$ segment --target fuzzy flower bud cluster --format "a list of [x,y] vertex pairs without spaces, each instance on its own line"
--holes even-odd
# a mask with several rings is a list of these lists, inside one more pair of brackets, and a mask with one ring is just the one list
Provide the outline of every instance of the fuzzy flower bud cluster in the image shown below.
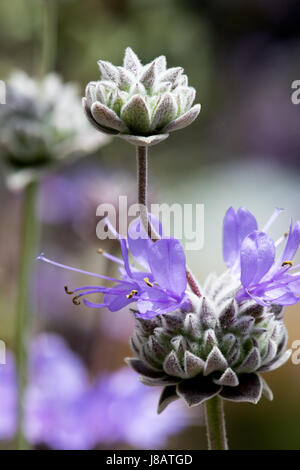
[[64,84],[56,74],[50,74],[40,81],[36,81],[22,72],[15,72],[7,82],[6,104],[0,105],[0,154],[8,170],[8,183],[13,187],[21,186],[35,178],[40,171],[72,155],[78,155],[94,151],[108,141],[107,136],[93,131],[86,121],[82,112],[79,93],[76,86],[72,83]]
[[85,110],[88,118],[93,125],[101,131],[119,136],[136,145],[153,145],[167,138],[169,132],[184,128],[193,122],[200,112],[200,104],[192,106],[195,98],[195,88],[188,86],[188,79],[181,67],[167,68],[165,56],[161,56],[146,65],[142,65],[135,53],[130,48],[126,48],[123,66],[114,66],[109,62],[101,60],[98,62],[101,74],[101,80],[88,83],[86,90],[86,96],[83,100]]
[[287,332],[282,320],[283,307],[274,305],[265,308],[251,300],[242,303],[236,300],[237,283],[229,272],[219,277],[211,274],[203,289],[203,298],[193,298],[191,311],[187,313],[179,309],[167,315],[159,315],[149,321],[135,316],[136,328],[130,344],[137,357],[127,359],[128,364],[140,375],[140,380],[147,385],[164,387],[159,402],[158,412],[162,412],[168,404],[182,397],[188,406],[196,406],[216,395],[220,395],[223,399],[239,402],[248,402],[257,403],[263,393],[267,398],[272,399],[272,392],[259,373],[276,369],[286,362],[290,356],[290,351],[285,350],[287,341]]

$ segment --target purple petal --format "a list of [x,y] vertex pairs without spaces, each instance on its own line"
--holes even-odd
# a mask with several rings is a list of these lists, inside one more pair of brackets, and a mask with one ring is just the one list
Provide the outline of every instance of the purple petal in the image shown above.
[[231,269],[239,258],[241,244],[246,236],[257,229],[257,223],[255,218],[246,208],[240,208],[236,214],[232,207],[228,209],[225,215],[223,225],[223,255],[225,263]]
[[125,270],[127,274],[131,279],[133,276],[129,262],[129,258],[128,253],[127,244],[125,239],[120,238],[119,240],[121,249],[122,257],[123,257]]
[[[128,300],[127,295],[131,293],[132,288],[137,290],[137,286],[134,284],[127,283],[123,283],[114,287],[113,289],[118,288],[120,288],[120,292],[118,294],[109,293],[104,295],[104,303],[109,310],[113,312],[121,309],[126,306],[135,301],[135,296],[129,299]],[[121,291],[122,291],[124,292],[122,294]]]
[[245,238],[241,247],[241,282],[246,287],[252,284],[259,282],[264,275],[269,271],[274,262],[275,254],[275,248],[273,240],[263,232],[255,231]]
[[243,208],[239,208],[237,214],[237,218],[239,233],[239,242],[242,243],[246,236],[258,229],[258,227],[257,222],[255,218],[247,209]]
[[229,268],[232,268],[239,256],[238,232],[237,219],[234,209],[231,206],[226,212],[223,224],[223,254],[224,260],[226,264]]
[[294,257],[299,246],[300,242],[300,224],[299,220],[295,225],[293,229],[292,225],[292,221],[291,220],[288,239],[284,250],[282,256],[281,256],[279,261],[280,265],[285,261],[291,261]]
[[[149,270],[148,253],[148,249],[153,243],[148,236],[141,222],[140,217],[139,217],[129,224],[128,233],[128,243],[129,249],[131,253],[137,262],[142,266]],[[158,218],[152,214],[149,214],[149,219],[151,224],[157,233],[162,237],[162,226]]]
[[148,251],[149,262],[154,279],[162,287],[168,289],[179,297],[181,297],[185,291],[187,283],[186,274],[186,260],[183,248],[180,242],[175,239],[171,238],[169,239],[161,239],[151,245]]

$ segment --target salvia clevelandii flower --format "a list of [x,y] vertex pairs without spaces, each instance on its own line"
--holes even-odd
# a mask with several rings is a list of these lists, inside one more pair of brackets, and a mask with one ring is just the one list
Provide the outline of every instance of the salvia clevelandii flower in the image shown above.
[[94,132],[83,117],[78,89],[73,83],[63,84],[59,76],[52,74],[47,75],[42,81],[36,81],[29,77],[23,72],[15,72],[7,82],[6,104],[0,107],[0,157],[5,161],[8,174],[8,183],[12,188],[21,186],[34,179],[46,168],[68,157],[94,151],[108,141],[108,137],[101,133]]
[[[273,303],[277,305],[291,305],[299,302],[300,290],[300,272],[293,271],[299,266],[293,266],[293,260],[300,243],[300,221],[293,225],[291,220],[289,231],[275,242],[265,233],[280,213],[280,208],[276,210],[262,231],[259,231],[256,220],[252,214],[244,208],[240,208],[236,213],[231,207],[224,217],[223,244],[224,260],[234,276],[241,280],[241,288],[237,295],[238,300],[254,299],[260,305],[268,306]],[[286,244],[280,256],[275,259],[276,248],[283,243],[286,238]]]
[[[292,266],[292,260],[300,243],[299,222],[290,227],[289,233],[282,237],[275,243],[263,232],[257,231],[257,223],[253,215],[243,208],[235,212],[231,207],[226,214],[224,222],[223,242],[224,258],[230,270],[219,277],[213,274],[209,276],[201,291],[202,298],[192,298],[190,294],[191,306],[189,313],[179,310],[147,320],[135,316],[136,328],[131,340],[131,345],[136,357],[127,359],[128,364],[140,375],[140,380],[147,385],[164,387],[159,401],[158,412],[162,411],[173,401],[181,397],[188,406],[195,406],[218,394],[224,399],[239,402],[248,401],[256,404],[263,394],[270,399],[274,396],[260,373],[276,369],[289,359],[291,351],[286,349],[287,339],[287,332],[283,322],[283,306],[299,301],[299,275],[290,273]],[[287,243],[280,257],[275,262],[275,249],[287,236]],[[280,212],[278,209],[269,220],[264,230],[267,230]]]
[[[107,299],[101,304],[94,304],[84,299],[86,306],[106,306],[112,311],[122,307],[134,299],[136,303],[135,318],[136,326],[131,345],[136,357],[127,359],[128,364],[141,375],[140,380],[147,385],[164,386],[159,403],[159,413],[171,402],[182,396],[188,406],[195,406],[217,394],[227,400],[257,403],[263,392],[267,398],[272,399],[272,393],[260,373],[278,368],[288,360],[292,351],[286,350],[287,332],[283,322],[283,306],[298,301],[297,290],[299,275],[290,273],[292,262],[285,257],[293,258],[299,244],[299,222],[290,227],[287,242],[279,261],[274,261],[274,247],[282,242],[284,236],[274,244],[266,234],[258,231],[255,218],[245,209],[241,209],[236,213],[231,208],[224,218],[224,258],[230,269],[219,277],[213,274],[209,276],[201,291],[202,295],[198,297],[189,291],[186,281],[186,267],[183,249],[179,241],[172,238],[163,238],[156,242],[143,238],[136,239],[136,234],[140,232],[140,223],[137,218],[128,234],[128,247],[140,265],[145,266],[145,271],[141,272],[129,266],[126,241],[120,240],[124,262],[122,264],[123,280],[114,288],[100,288],[88,286],[74,290],[76,303],[80,297],[103,291]],[[267,230],[280,211],[276,211],[263,230]],[[157,230],[158,222],[153,220]],[[269,278],[263,279],[267,272]],[[255,240],[254,249],[251,244]]]
[[200,104],[192,106],[195,98],[195,89],[188,86],[188,80],[181,67],[167,68],[165,56],[160,56],[144,67],[134,52],[128,47],[125,52],[124,62],[122,66],[117,67],[108,62],[102,60],[98,62],[101,74],[101,80],[88,83],[86,90],[86,96],[83,100],[84,108],[91,123],[98,129],[106,133],[119,136],[136,145],[144,146],[153,145],[167,138],[168,133],[185,127],[192,123],[200,112]]
[[[165,314],[180,308],[184,310],[189,309],[190,303],[186,293],[187,284],[185,254],[179,241],[173,238],[163,238],[154,243],[148,237],[141,223],[139,218],[130,224],[127,239],[121,238],[107,222],[108,225],[120,242],[123,261],[101,250],[101,254],[120,265],[121,278],[118,279],[87,272],[51,261],[41,254],[38,259],[60,267],[99,278],[109,280],[117,284],[113,287],[104,287],[95,285],[81,286],[70,291],[66,285],[66,293],[73,295],[73,303],[79,304],[81,298],[86,306],[94,308],[107,308],[113,312],[133,303],[137,304],[137,314],[144,318],[151,318],[159,314]],[[103,301],[99,303],[91,302],[87,297],[99,293],[104,294]],[[157,232],[162,234],[162,229],[158,220],[151,214],[150,219]],[[143,270],[138,269],[129,263],[128,249]]]

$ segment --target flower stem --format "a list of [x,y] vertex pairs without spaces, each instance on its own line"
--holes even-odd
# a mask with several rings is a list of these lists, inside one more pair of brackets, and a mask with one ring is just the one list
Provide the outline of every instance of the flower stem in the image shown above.
[[148,214],[148,199],[147,195],[148,181],[148,147],[138,146],[137,149],[137,162],[138,196],[138,201],[141,219],[142,223],[150,238],[154,241],[159,240],[160,236],[151,225]]
[[[160,239],[160,236],[153,227],[150,222],[148,212],[147,190],[148,184],[148,147],[141,146],[137,146],[137,168],[138,190],[138,201],[141,221],[143,225],[149,236],[154,242]],[[201,297],[201,292],[198,284],[192,273],[188,267],[186,269],[186,274],[188,283],[193,293],[199,297]]]
[[41,38],[40,77],[42,78],[49,72],[55,69],[56,54],[57,48],[57,0],[43,0],[41,6]]
[[228,450],[228,446],[226,432],[224,412],[223,405],[223,401],[218,395],[210,399],[205,402],[205,414],[207,431],[208,445],[209,450]]
[[26,186],[24,194],[23,228],[22,241],[22,245],[20,257],[20,261],[18,291],[16,318],[16,357],[18,381],[18,418],[17,441],[18,449],[23,449],[27,447],[23,432],[24,416],[24,396],[27,383],[28,367],[28,359],[27,354],[30,338],[32,315],[32,310],[29,301],[33,268],[34,258],[36,254],[36,250],[38,227],[35,215],[37,186],[37,182],[31,182]]

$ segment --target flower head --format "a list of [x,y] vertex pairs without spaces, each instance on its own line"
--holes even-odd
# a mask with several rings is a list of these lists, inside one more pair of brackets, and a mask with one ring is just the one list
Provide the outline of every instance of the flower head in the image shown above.
[[269,307],[260,306],[254,301],[239,301],[235,299],[238,284],[229,272],[219,277],[211,274],[202,289],[203,297],[195,302],[189,312],[177,311],[164,316],[160,315],[150,320],[136,319],[136,328],[131,340],[131,345],[136,357],[127,359],[127,363],[140,375],[140,380],[147,385],[163,387],[157,412],[162,412],[172,401],[182,398],[189,407],[198,405],[216,395],[220,395],[223,399],[232,401],[257,403],[263,394],[270,399],[274,396],[260,373],[278,368],[289,359],[291,351],[286,351],[287,333],[282,320],[282,307],[275,306]]
[[[300,301],[300,272],[294,272],[297,266],[293,266],[293,260],[300,243],[300,221],[293,225],[291,220],[289,231],[276,242],[269,237],[266,232],[279,213],[277,209],[263,231],[259,231],[256,220],[252,214],[244,208],[240,208],[236,213],[232,207],[225,214],[223,234],[223,246],[224,258],[227,265],[241,282],[241,287],[237,295],[238,300],[254,299],[258,304],[267,306],[272,304],[281,305],[291,305]],[[276,258],[276,248],[283,243],[286,238],[286,243],[282,253]]]
[[[215,395],[219,395],[226,400],[257,403],[263,394],[271,400],[273,395],[260,373],[278,368],[290,358],[291,350],[286,350],[287,332],[283,322],[283,306],[298,302],[300,298],[300,275],[293,272],[292,262],[300,242],[300,222],[290,225],[289,232],[275,242],[265,233],[282,210],[276,210],[262,231],[258,230],[257,222],[253,215],[242,207],[236,212],[231,207],[225,215],[223,233],[223,246],[224,258],[229,270],[219,277],[211,273],[201,290],[202,297],[191,301],[189,312],[178,310],[163,316],[159,315],[152,319],[147,320],[136,318],[136,328],[131,340],[131,345],[136,357],[127,359],[128,364],[140,375],[140,380],[147,385],[164,386],[159,402],[158,412],[163,411],[172,401],[182,398],[188,406],[196,406]],[[287,240],[281,255],[275,260],[275,250],[286,238]]]
[[7,165],[9,174],[8,183],[13,187],[22,186],[35,177],[44,169],[72,155],[77,155],[93,151],[105,144],[108,140],[107,136],[92,131],[83,116],[77,87],[73,83],[63,84],[59,76],[52,74],[47,75],[40,83],[29,77],[24,72],[15,72],[7,82],[7,103],[0,108],[0,124],[1,128],[0,145],[0,154]]
[[192,123],[200,112],[200,104],[192,106],[195,98],[195,89],[188,86],[188,80],[181,67],[167,68],[165,56],[160,56],[148,64],[143,66],[134,52],[128,47],[125,52],[124,62],[122,66],[117,67],[108,62],[102,60],[98,62],[101,74],[101,80],[88,83],[86,90],[86,96],[83,100],[84,107],[89,120],[96,128],[106,133],[119,136],[136,145],[142,146],[153,145],[167,138],[168,133],[185,127]]
[[[127,241],[115,232],[120,243],[123,261],[101,250],[101,254],[120,265],[120,279],[103,276],[99,274],[90,273],[63,265],[49,260],[42,255],[37,258],[57,266],[111,281],[116,284],[112,287],[106,287],[94,285],[83,286],[70,290],[65,288],[68,294],[74,295],[73,302],[78,305],[81,298],[86,306],[93,308],[106,308],[113,312],[133,303],[137,305],[136,314],[144,318],[151,318],[159,314],[165,314],[176,310],[189,308],[190,304],[186,291],[187,287],[185,254],[179,241],[173,238],[162,238],[155,243],[148,237],[138,217],[129,227]],[[104,294],[102,303],[96,303],[87,299],[91,294]],[[156,218],[151,216],[152,225],[162,234],[161,226]],[[130,264],[128,249],[141,268],[137,269],[134,265]]]
[[[112,312],[136,300],[137,304],[135,319],[136,327],[130,343],[136,358],[128,358],[127,362],[141,377],[141,381],[147,385],[164,386],[159,403],[159,413],[172,401],[182,398],[188,406],[195,406],[217,394],[226,400],[257,403],[263,394],[272,400],[272,393],[260,373],[278,368],[290,358],[291,350],[286,350],[287,333],[283,320],[283,306],[299,301],[299,275],[291,272],[291,265],[300,241],[299,230],[300,224],[291,225],[289,233],[274,243],[266,233],[280,211],[276,211],[262,231],[258,231],[256,219],[245,209],[240,209],[237,213],[231,208],[225,215],[223,236],[224,257],[229,269],[222,276],[210,275],[202,288],[200,298],[193,294],[187,286],[185,259],[183,248],[178,240],[171,238],[163,238],[154,242],[144,233],[144,237],[136,237],[142,229],[139,219],[133,222],[128,231],[128,241],[120,239],[123,261],[121,267],[122,280],[112,279],[118,284],[113,288],[88,286],[74,290],[76,303],[82,297],[99,292],[105,293],[103,304],[94,304],[84,298],[84,303],[91,307],[108,307]],[[288,236],[282,255],[275,262],[275,248]],[[128,247],[136,260],[142,267],[142,272],[129,264]],[[161,228],[152,215],[151,222],[157,232],[161,233]]]

